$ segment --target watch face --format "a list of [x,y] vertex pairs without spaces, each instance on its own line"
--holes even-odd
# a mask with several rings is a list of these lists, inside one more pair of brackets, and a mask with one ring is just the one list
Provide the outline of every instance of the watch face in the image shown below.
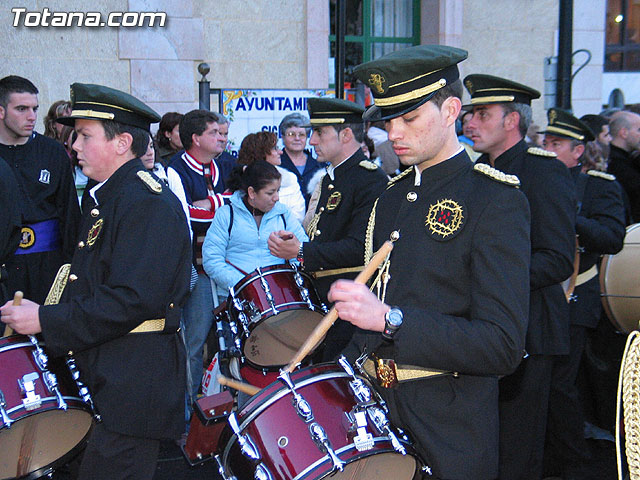
[[387,314],[387,320],[391,325],[395,326],[399,326],[401,325],[403,320],[403,316],[402,312],[398,309],[392,308]]

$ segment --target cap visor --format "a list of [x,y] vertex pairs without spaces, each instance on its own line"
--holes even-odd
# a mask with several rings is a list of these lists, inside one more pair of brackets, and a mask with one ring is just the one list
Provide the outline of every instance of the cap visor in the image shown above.
[[407,105],[406,103],[400,106],[387,108],[379,107],[374,105],[368,108],[363,115],[363,120],[371,122],[378,121],[386,121],[406,114],[416,109],[424,104],[432,98],[437,92],[437,90],[424,97],[417,102]]

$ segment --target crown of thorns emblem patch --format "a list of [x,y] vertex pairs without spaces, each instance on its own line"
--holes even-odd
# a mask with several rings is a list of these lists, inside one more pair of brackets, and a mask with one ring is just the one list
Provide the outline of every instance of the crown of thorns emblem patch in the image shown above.
[[461,205],[454,201],[449,199],[444,199],[439,201],[435,204],[430,206],[425,223],[431,235],[438,239],[444,240],[451,236],[461,229],[464,220],[463,209]]

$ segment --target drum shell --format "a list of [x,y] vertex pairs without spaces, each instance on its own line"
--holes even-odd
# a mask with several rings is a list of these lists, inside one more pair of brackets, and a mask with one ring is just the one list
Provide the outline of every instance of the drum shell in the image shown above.
[[[77,385],[63,359],[49,358],[47,369],[56,375],[59,389],[67,406],[67,410],[60,409],[55,394],[49,391],[44,383],[41,370],[33,357],[34,347],[28,338],[20,335],[0,338],[0,387],[6,403],[5,409],[12,423],[8,426],[0,421],[0,478],[9,478],[28,475],[35,478],[49,471],[51,467],[62,463],[84,446],[92,425],[93,416],[90,408],[80,397]],[[40,396],[40,405],[30,410],[25,409],[18,380],[33,372],[38,373],[39,377],[35,382],[34,394]],[[20,464],[19,457],[29,458],[28,462]]]
[[600,283],[602,303],[606,314],[616,329],[626,333],[637,330],[640,319],[640,273],[640,223],[628,226],[623,248],[617,255],[604,255],[600,269]]
[[[401,440],[408,453],[405,457],[395,451],[388,437],[381,434],[376,436],[375,429],[369,419],[367,429],[375,435],[375,445],[370,451],[358,452],[353,443],[353,438],[356,434],[346,414],[357,404],[349,388],[350,375],[334,364],[321,364],[296,371],[291,377],[296,386],[296,390],[311,406],[315,421],[324,428],[333,448],[347,465],[343,478],[339,472],[335,479],[352,478],[353,472],[346,473],[350,466],[357,469],[357,462],[379,456],[379,465],[373,470],[383,469],[379,476],[371,475],[371,471],[363,478],[378,480],[393,478],[399,480],[411,480],[416,476],[422,463],[408,441]],[[261,462],[269,469],[275,480],[306,479],[316,479],[323,478],[332,472],[332,464],[327,456],[321,452],[310,436],[308,425],[296,413],[291,401],[292,395],[282,382],[278,381],[258,393],[239,409],[238,420],[242,434],[249,436],[261,455]],[[227,425],[220,439],[220,444],[225,445],[222,458],[227,474],[242,478],[254,478],[255,465],[241,453],[237,438]]]

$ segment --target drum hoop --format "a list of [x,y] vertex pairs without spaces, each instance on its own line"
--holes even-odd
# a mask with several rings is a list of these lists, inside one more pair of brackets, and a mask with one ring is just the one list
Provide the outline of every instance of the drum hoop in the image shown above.
[[[324,463],[332,463],[328,453],[309,466],[292,480],[301,480],[319,466]],[[371,449],[356,457],[347,463],[353,463],[353,461],[359,460],[380,453],[398,453],[391,447],[381,450],[375,450]],[[356,449],[355,444],[352,442],[336,450],[335,453],[339,456],[344,453]],[[375,445],[377,443],[390,442],[389,437],[385,436],[386,437],[375,437],[373,440]],[[398,440],[406,445],[409,445],[401,439]],[[414,459],[417,457],[410,455]],[[331,469],[328,473],[332,473]],[[418,463],[416,460],[416,466]]]
[[[252,283],[256,280],[260,278],[260,275],[254,271],[246,279],[241,279],[234,287],[234,292],[237,294],[243,289],[247,286]],[[276,268],[278,269],[263,271],[261,276],[265,277],[277,273],[290,273],[295,274],[296,272],[291,268]],[[297,272],[308,280],[311,281],[311,277],[303,271],[298,270]],[[240,285],[241,281],[243,283]]]
[[[26,410],[24,405],[19,405],[6,410],[7,415],[23,410],[29,412],[27,415],[14,420],[12,418],[12,423],[29,417],[33,415],[43,413],[48,411],[57,410],[66,411],[59,408],[47,408],[43,410],[41,407],[36,408],[32,410]],[[67,402],[69,407],[76,409],[70,405],[77,403],[86,406],[86,404],[80,397],[66,396],[61,397]],[[49,402],[57,404],[58,399],[54,396],[48,396],[50,397],[40,398],[41,403]],[[77,410],[83,410],[92,415],[87,408],[80,408]]]
[[[298,301],[294,302],[291,302],[279,304],[275,304],[277,308],[280,309],[292,306],[296,306],[300,305],[308,307],[308,303],[303,301]],[[272,314],[272,309],[268,308],[260,313],[260,321],[263,320],[263,316],[271,312]],[[321,307],[317,305],[314,305],[315,310],[314,308],[313,312],[317,313],[321,316],[325,316],[321,311]],[[257,323],[255,322],[249,322],[252,323]],[[274,315],[269,315],[270,317]],[[282,313],[284,312],[279,312]]]
[[[0,353],[20,348],[27,347],[34,348],[33,344],[29,342],[21,342],[23,343],[19,343],[9,344],[0,348]],[[43,346],[42,342],[40,345]]]
[[[282,385],[281,389],[277,390],[247,414],[247,418],[238,426],[241,434],[245,429],[256,417],[273,404],[291,392],[288,388]],[[337,378],[353,378],[345,372],[334,371],[312,376],[298,383],[293,383],[297,389],[313,384],[326,379]],[[231,447],[238,437],[234,432],[229,439],[225,448],[223,456],[225,463]]]

